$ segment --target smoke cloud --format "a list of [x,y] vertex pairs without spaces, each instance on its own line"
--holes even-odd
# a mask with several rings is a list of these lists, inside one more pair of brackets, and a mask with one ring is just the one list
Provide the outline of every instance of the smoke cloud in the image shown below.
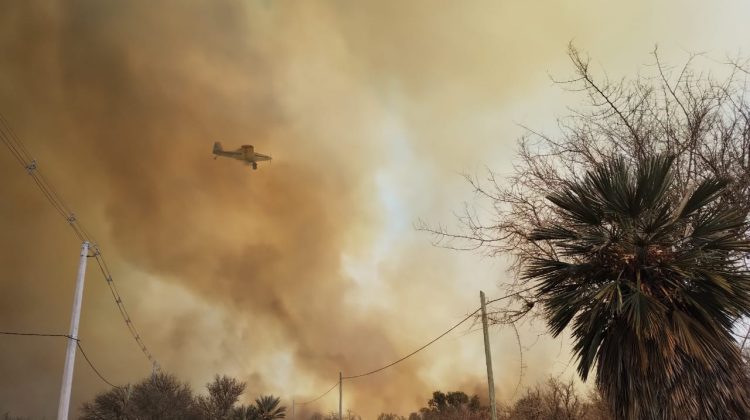
[[[458,173],[485,164],[508,171],[519,129],[513,122],[549,121],[564,102],[556,97],[549,106],[547,71],[563,71],[566,42],[579,36],[594,53],[608,49],[611,41],[596,39],[607,16],[619,17],[613,28],[623,32],[641,20],[641,5],[610,11],[549,5],[543,10],[517,4],[489,2],[472,6],[449,2],[376,2],[363,8],[346,2],[106,2],[83,0],[59,4],[47,2],[4,2],[0,19],[0,109],[103,249],[134,322],[162,367],[200,388],[216,373],[226,373],[248,382],[247,401],[262,392],[280,395],[286,404],[315,397],[337,380],[339,370],[349,375],[374,369],[420,346],[476,307],[480,287],[491,295],[504,274],[502,261],[477,263],[477,256],[432,248],[427,237],[413,231],[410,224],[419,217],[453,223],[449,211],[472,197]],[[0,153],[0,330],[67,332],[79,245],[8,153]],[[434,389],[483,390],[484,361],[480,335],[463,330],[389,372],[344,383],[344,406],[370,419],[382,411],[405,413],[424,405]],[[56,409],[65,342],[57,338],[0,338],[0,412],[51,417]],[[131,339],[92,260],[88,269],[80,336],[90,358],[110,381],[125,383],[139,380],[151,370]],[[518,381],[518,347],[511,332],[497,330],[493,339],[500,397],[510,399]],[[560,344],[543,340],[526,353],[526,382],[560,370],[559,360],[568,361]],[[275,158],[255,171],[234,161],[210,159],[212,142],[222,141],[226,149],[248,143]],[[79,358],[75,372],[73,408],[106,388]],[[651,29],[628,45],[639,62],[659,37],[672,31]],[[338,405],[333,393],[301,410],[330,412]],[[527,328],[533,342],[540,327]]]

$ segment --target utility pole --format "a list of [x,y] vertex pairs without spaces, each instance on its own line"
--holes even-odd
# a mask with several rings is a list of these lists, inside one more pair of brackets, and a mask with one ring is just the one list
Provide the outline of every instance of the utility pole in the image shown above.
[[484,337],[484,344],[486,360],[487,373],[488,379],[489,397],[491,413],[491,420],[497,420],[494,384],[494,380],[491,356],[488,327],[487,315],[486,310],[485,295],[483,291],[480,291],[480,296],[482,320]]
[[342,372],[340,372],[339,375],[339,420],[343,420],[342,413],[342,394],[343,396],[342,387]]
[[292,420],[295,420],[295,402],[293,398],[292,403]]
[[61,389],[57,420],[67,420],[68,418],[75,358],[78,342],[78,333],[85,274],[89,248],[89,243],[85,240],[81,247],[81,251],[73,304],[70,331],[69,335]]

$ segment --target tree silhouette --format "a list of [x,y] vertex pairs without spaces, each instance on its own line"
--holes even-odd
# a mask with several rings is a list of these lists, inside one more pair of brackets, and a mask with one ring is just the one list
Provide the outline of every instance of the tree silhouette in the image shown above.
[[258,418],[261,420],[267,420],[282,419],[286,417],[286,406],[279,406],[280,402],[280,398],[269,395],[264,395],[255,399],[255,403],[258,413]]
[[240,396],[244,391],[246,384],[230,377],[216,375],[213,381],[207,384],[208,396],[200,396],[196,398],[196,404],[203,417],[219,420],[224,420],[234,418],[247,418],[247,410],[242,407],[234,407]]
[[193,420],[271,420],[284,418],[286,408],[279,405],[280,399],[269,395],[258,397],[253,406],[237,405],[239,398],[245,390],[246,384],[231,377],[216,375],[213,380],[206,385],[207,395],[194,395],[188,384],[180,382],[175,376],[165,373],[157,373],[134,385],[113,388],[96,396],[93,401],[83,403],[81,420],[170,420],[174,419]]
[[[485,182],[474,176],[466,177],[482,205],[468,206],[459,219],[461,231],[453,232],[419,223],[420,228],[432,233],[436,244],[453,249],[479,250],[488,255],[510,256],[516,280],[505,287],[518,298],[503,308],[493,308],[488,315],[492,322],[510,325],[527,314],[542,317],[553,314],[534,290],[536,278],[523,280],[520,276],[540,258],[564,261],[569,255],[552,239],[531,239],[532,232],[554,226],[560,216],[560,207],[545,198],[550,192],[567,190],[570,182],[593,168],[621,158],[627,167],[637,167],[658,155],[673,156],[670,172],[673,180],[668,194],[672,209],[706,179],[731,180],[720,193],[721,206],[734,208],[746,223],[736,228],[737,240],[750,239],[748,216],[750,205],[750,107],[746,77],[750,72],[736,61],[723,68],[728,76],[718,81],[711,73],[695,69],[699,56],[690,56],[684,65],[674,71],[663,64],[657,50],[653,51],[654,65],[636,78],[613,81],[594,74],[589,58],[570,45],[569,54],[574,70],[573,76],[557,83],[583,97],[586,103],[573,109],[569,117],[559,118],[556,133],[545,133],[529,128],[519,142],[519,155],[512,174],[506,179],[489,170]],[[718,410],[728,405],[717,402],[745,385],[746,377],[733,371],[740,364],[726,340],[720,342],[726,353],[714,353],[714,368],[726,356],[726,371],[702,370],[705,363],[692,361],[681,349],[667,378],[655,377],[662,388],[659,395],[670,394],[670,398],[661,399],[655,394],[656,406],[644,404],[641,409],[645,419],[657,417],[665,401],[675,408],[673,397],[685,401],[684,410],[698,413],[709,405]],[[742,311],[729,315],[733,328],[746,331],[737,341],[741,350],[750,342],[750,326]],[[610,380],[633,385],[629,377],[655,367],[650,362],[636,370],[621,368]],[[747,270],[750,260],[735,258],[736,250],[729,250],[737,270]],[[705,391],[712,395],[704,399],[700,384],[717,376],[720,380]],[[619,366],[635,366],[634,360],[605,360]],[[578,366],[592,369],[591,354],[581,354],[585,362]],[[732,329],[723,324],[727,318],[723,315],[719,320],[721,335]],[[704,345],[688,338],[680,340],[693,347]],[[685,323],[689,329],[705,328],[705,324]],[[738,404],[745,405],[746,396],[737,394]],[[478,208],[494,209],[488,218]],[[622,398],[629,400],[639,389],[635,389]],[[650,325],[654,321],[637,319],[639,324]],[[581,344],[584,348],[597,348],[593,343]],[[636,303],[650,304],[651,299],[642,299]],[[720,395],[712,392],[727,385]],[[651,417],[645,412],[652,408],[656,410]],[[558,313],[570,315],[572,308]],[[652,354],[656,348],[648,348],[646,354]],[[552,321],[561,325],[564,318]],[[678,313],[677,322],[685,321]],[[692,389],[691,398],[684,393]],[[590,337],[597,342],[603,337]],[[685,273],[694,277],[700,273]],[[708,206],[718,207],[715,201]]]
[[537,294],[550,330],[556,337],[571,325],[579,373],[583,380],[596,368],[596,381],[618,419],[742,419],[750,410],[750,402],[740,352],[731,332],[735,319],[750,313],[750,275],[742,262],[750,251],[750,241],[744,238],[746,210],[719,198],[728,185],[728,180],[707,177],[692,191],[680,198],[671,173],[674,156],[646,158],[634,169],[622,159],[613,159],[592,168],[582,179],[573,180],[547,197],[554,205],[555,217],[529,235],[529,240],[549,243],[554,256],[531,258],[524,268],[523,279],[538,282]]

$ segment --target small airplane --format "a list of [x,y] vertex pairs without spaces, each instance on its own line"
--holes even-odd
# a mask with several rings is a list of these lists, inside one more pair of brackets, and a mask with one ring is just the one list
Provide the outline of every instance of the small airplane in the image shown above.
[[257,163],[261,161],[271,161],[272,157],[263,154],[255,153],[253,145],[243,145],[238,149],[234,151],[225,151],[220,142],[215,142],[213,148],[214,159],[218,158],[219,156],[233,158],[245,162],[246,165],[252,165],[253,170],[257,169]]

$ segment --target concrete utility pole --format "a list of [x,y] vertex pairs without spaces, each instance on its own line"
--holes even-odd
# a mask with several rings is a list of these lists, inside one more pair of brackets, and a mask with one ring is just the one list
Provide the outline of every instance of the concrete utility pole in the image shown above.
[[89,243],[85,240],[81,247],[80,259],[73,304],[70,332],[68,339],[68,343],[60,395],[58,414],[57,420],[67,420],[68,418],[71,392],[74,367],[78,341],[78,333],[85,274],[89,247]]
[[342,394],[343,396],[342,389],[342,372],[340,372],[339,377],[339,420],[343,420],[342,413]]
[[484,292],[480,290],[480,296],[482,319],[484,338],[484,343],[487,371],[491,417],[492,420],[497,420],[494,384],[494,380],[492,364],[488,329],[488,325],[486,309],[485,296]]

